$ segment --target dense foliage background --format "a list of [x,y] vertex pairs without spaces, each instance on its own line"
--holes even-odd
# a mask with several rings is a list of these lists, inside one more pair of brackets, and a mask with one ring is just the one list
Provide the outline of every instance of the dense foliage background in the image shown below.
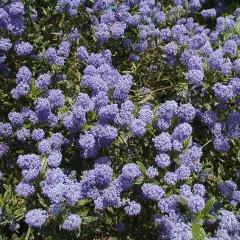
[[240,193],[240,112],[240,48],[240,1],[202,0],[128,0],[124,1],[112,0],[48,0],[44,1],[34,0],[19,1],[11,0],[0,0],[0,197],[0,239],[155,239],[186,240],[190,239],[229,240],[240,240],[240,217],[239,213]]

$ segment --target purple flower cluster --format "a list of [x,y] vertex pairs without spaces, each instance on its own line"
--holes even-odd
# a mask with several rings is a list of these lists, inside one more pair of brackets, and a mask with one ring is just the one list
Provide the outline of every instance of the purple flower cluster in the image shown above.
[[20,42],[16,44],[14,48],[18,56],[26,56],[30,54],[31,54],[32,50],[33,50],[33,46],[30,43],[26,42]]
[[7,31],[12,35],[15,37],[17,37],[23,33],[25,29],[25,13],[24,4],[19,1],[15,1],[8,4],[6,4],[3,8],[1,5],[0,12],[0,29]]
[[172,212],[170,212],[169,215],[159,216],[161,215],[156,214],[154,217],[155,222],[160,225],[159,226],[159,237],[167,239],[192,239],[193,236],[192,233],[191,223],[186,221],[184,218],[185,216],[178,213]]
[[30,84],[32,80],[32,74],[30,70],[25,66],[19,68],[18,72],[16,76],[16,81],[17,85],[16,88],[12,89],[11,93],[13,98],[15,99],[19,99],[22,96],[24,96],[30,93]]
[[54,47],[50,47],[46,50],[45,57],[49,63],[49,64],[53,65],[57,65],[61,67],[65,64],[64,60],[62,56],[64,51],[64,55],[65,54],[69,54],[66,52],[65,51],[69,51],[68,47],[67,49],[61,49],[62,48],[66,46],[60,46],[60,48],[59,56],[57,51]]
[[8,144],[4,142],[0,142],[0,158],[5,155],[6,155],[9,150],[9,148]]
[[[59,230],[73,231],[78,230],[85,221],[76,210],[83,200],[91,202],[92,214],[114,212],[118,207],[128,218],[147,214],[145,208],[155,211],[154,220],[159,226],[158,233],[160,239],[194,239],[192,229],[205,207],[210,194],[200,180],[208,182],[206,170],[201,161],[203,153],[203,147],[197,144],[199,120],[205,124],[204,134],[212,136],[212,146],[205,144],[208,148],[205,152],[215,153],[214,149],[221,153],[231,150],[231,140],[236,145],[240,136],[240,117],[239,110],[240,80],[239,37],[235,34],[239,22],[240,10],[227,17],[220,17],[224,4],[220,2],[213,8],[204,10],[206,0],[174,0],[171,10],[165,13],[165,7],[153,0],[116,2],[112,0],[100,0],[87,2],[83,0],[58,0],[55,7],[57,19],[60,14],[68,14],[62,17],[72,24],[79,21],[78,16],[91,18],[91,28],[94,33],[95,49],[100,52],[90,52],[93,47],[88,35],[84,38],[84,28],[79,29],[71,26],[58,33],[57,42],[46,42],[46,50],[37,55],[31,55],[39,48],[34,39],[27,39],[28,35],[18,38],[24,31],[25,16],[30,16],[31,24],[38,24],[36,9],[29,15],[29,7],[18,1],[0,3],[0,31],[6,33],[0,40],[0,75],[10,51],[14,50],[19,57],[17,61],[16,87],[10,92],[13,98],[24,104],[13,108],[8,114],[9,122],[0,122],[0,157],[11,152],[6,165],[11,165],[10,158],[16,154],[24,154],[18,156],[16,162],[22,173],[22,179],[15,187],[18,197],[29,198],[36,193],[42,206],[50,206],[44,209],[33,209],[25,214],[25,221],[30,227],[39,229],[46,224],[49,213],[52,221],[58,216],[62,220]],[[157,48],[162,73],[170,74],[169,81],[174,89],[170,99],[158,105],[158,98],[154,99],[156,90],[149,84],[149,88],[141,88],[138,92],[145,97],[141,100],[134,103],[135,91],[139,86],[134,73],[143,62],[144,51],[151,55],[152,48]],[[207,239],[238,239],[240,235],[240,221],[233,212],[222,210],[218,213],[215,204],[209,213],[217,218],[215,237]],[[240,192],[232,176],[231,180],[218,183],[220,193],[235,210],[240,202]],[[117,70],[118,50],[114,47],[123,43],[122,56],[131,61],[132,70],[122,72],[122,64]],[[197,21],[202,17],[206,21],[216,17],[216,27],[211,30],[200,25]],[[123,213],[114,220],[119,231],[124,231]],[[76,87],[77,95],[72,94],[72,76],[78,76],[81,81]],[[73,163],[80,160],[81,173],[70,170]],[[160,69],[152,61],[147,73],[154,74]],[[198,224],[205,229],[206,223],[204,218]],[[18,140],[19,146],[14,145],[14,139]],[[72,66],[82,73],[72,71]],[[195,11],[201,14],[195,19]],[[184,201],[187,210],[181,207]],[[32,56],[31,64],[26,60]],[[0,222],[2,219],[2,207],[0,213]],[[104,50],[104,45],[110,48]],[[107,156],[112,156],[111,161]]]
[[5,138],[7,138],[11,136],[13,132],[12,125],[9,123],[4,123],[0,122],[0,137]]
[[75,214],[70,214],[64,222],[62,226],[63,229],[69,231],[73,231],[77,229],[81,226],[82,220],[80,216]]
[[236,206],[239,202],[240,204],[240,191],[237,190],[237,184],[235,182],[228,180],[224,182],[220,182],[218,185],[219,188],[221,193],[224,197],[228,199],[231,204],[231,205]]
[[40,185],[41,185],[42,191],[45,197],[49,198],[49,199],[52,204],[60,204],[64,202],[65,201],[70,205],[75,205],[82,197],[81,188],[81,184],[75,181],[63,173],[63,171],[59,168],[51,168],[53,169],[48,169],[46,173],[46,177],[45,181],[42,181]]
[[16,187],[16,191],[18,195],[24,198],[25,198],[34,194],[35,190],[34,185],[29,182],[28,182],[23,181],[19,183]]
[[58,0],[56,7],[56,11],[62,13],[66,13],[71,17],[76,17],[78,13],[78,11],[77,10],[81,3],[85,3],[85,0],[77,0],[73,1],[69,0],[66,1],[62,0]]
[[30,211],[25,215],[25,221],[30,227],[37,228],[41,228],[45,223],[47,219],[47,212],[46,210],[38,209],[34,209]]
[[153,200],[159,200],[164,196],[165,192],[161,187],[153,184],[146,183],[144,184],[143,184],[141,188],[143,196],[148,199]]
[[139,214],[141,210],[141,205],[138,203],[134,201],[127,201],[126,207],[124,209],[126,213],[126,215],[130,216],[134,216]]
[[34,154],[29,154],[25,155],[21,155],[18,157],[17,164],[22,170],[22,175],[24,179],[24,180],[29,181],[33,180],[38,176],[42,169],[42,165],[41,160],[39,156]]

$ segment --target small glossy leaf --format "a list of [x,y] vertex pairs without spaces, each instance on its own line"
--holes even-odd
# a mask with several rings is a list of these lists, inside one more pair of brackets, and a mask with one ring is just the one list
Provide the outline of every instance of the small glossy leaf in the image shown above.
[[98,217],[86,216],[88,217],[83,217],[83,220],[84,224],[87,224],[98,220]]
[[205,207],[201,212],[203,217],[208,215],[211,210],[213,207],[215,202],[215,198],[212,198],[208,200],[205,206]]
[[78,202],[77,206],[83,206],[92,202],[92,200],[86,199],[82,199]]
[[137,160],[137,164],[142,172],[142,173],[146,174],[147,171],[145,167],[142,162],[138,161]]
[[198,240],[202,239],[201,234],[201,225],[200,227],[199,223],[194,222],[192,225],[192,228],[193,240]]

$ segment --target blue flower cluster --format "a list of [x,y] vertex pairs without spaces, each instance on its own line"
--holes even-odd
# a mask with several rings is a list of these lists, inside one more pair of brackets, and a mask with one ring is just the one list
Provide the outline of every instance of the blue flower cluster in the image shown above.
[[[58,18],[65,19],[75,26],[68,29],[59,24],[64,29],[40,48],[37,44],[41,37],[35,41],[23,31],[38,24],[38,11],[19,1],[0,3],[0,31],[5,33],[0,39],[0,76],[6,79],[1,69],[11,67],[11,91],[6,93],[13,103],[10,111],[6,111],[0,118],[0,158],[17,172],[15,194],[26,203],[25,223],[35,230],[51,225],[61,231],[80,232],[80,228],[88,228],[88,218],[112,218],[111,222],[121,234],[128,231],[128,223],[137,218],[151,222],[158,230],[153,238],[177,240],[182,239],[196,239],[195,225],[206,240],[240,239],[240,220],[236,213],[240,203],[239,176],[222,176],[223,168],[216,170],[214,160],[226,157],[226,152],[238,155],[228,160],[236,162],[239,154],[235,147],[239,144],[240,130],[240,79],[239,36],[240,12],[239,8],[230,16],[221,15],[226,6],[220,0],[214,8],[204,9],[209,3],[205,0],[173,0],[170,10],[155,0],[128,0],[120,2],[111,0],[59,0],[51,9]],[[163,100],[153,94],[160,91],[152,88],[148,84],[139,90],[138,71],[151,54],[156,50],[159,65],[150,65],[147,74],[161,71],[168,74],[174,93]],[[7,206],[1,203],[0,223],[8,217]],[[214,25],[212,29],[199,25],[199,17]],[[5,181],[10,171],[1,168],[0,181]],[[123,54],[128,66],[117,65]],[[8,65],[13,55],[16,59],[16,65]],[[88,18],[87,24],[76,20],[81,17]],[[91,205],[85,212],[81,207],[86,204]],[[89,28],[85,37],[84,24]],[[209,172],[216,174],[211,179]],[[232,173],[238,170],[226,169]],[[121,44],[120,50],[114,47]],[[214,194],[217,198],[212,202]]]

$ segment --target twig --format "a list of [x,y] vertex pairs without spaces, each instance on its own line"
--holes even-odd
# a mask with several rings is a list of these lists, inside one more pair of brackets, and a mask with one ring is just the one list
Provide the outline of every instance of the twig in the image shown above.
[[210,140],[206,142],[202,147],[203,148],[209,144],[212,140]]

